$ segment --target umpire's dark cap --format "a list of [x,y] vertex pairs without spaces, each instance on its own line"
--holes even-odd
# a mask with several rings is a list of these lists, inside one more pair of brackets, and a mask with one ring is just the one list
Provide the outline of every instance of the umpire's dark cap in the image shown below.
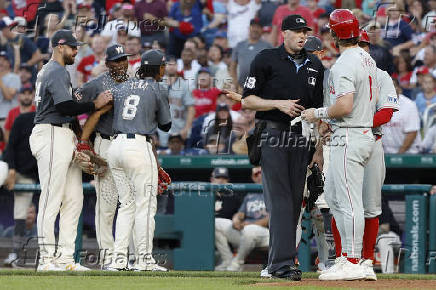
[[149,50],[143,53],[141,57],[141,65],[152,65],[159,66],[165,64],[165,57],[163,53],[160,50],[154,49],[150,50]]
[[55,32],[56,33],[52,36],[51,41],[52,47],[55,47],[59,45],[67,45],[71,47],[75,47],[80,46],[84,44],[83,42],[79,42],[74,36],[71,30],[59,30]]
[[229,173],[227,168],[215,168],[212,173],[212,177],[215,178],[225,178],[229,179]]
[[308,36],[306,42],[304,46],[305,50],[309,52],[320,51],[323,49],[321,40],[318,37],[314,36]]
[[308,25],[307,27],[307,22],[302,16],[297,14],[293,14],[286,17],[282,22],[281,30],[283,31],[288,30],[296,30],[305,29],[310,31],[312,30]]
[[123,58],[129,56],[131,55],[124,52],[124,47],[118,44],[116,44],[111,46],[106,49],[106,61],[115,61],[121,58]]

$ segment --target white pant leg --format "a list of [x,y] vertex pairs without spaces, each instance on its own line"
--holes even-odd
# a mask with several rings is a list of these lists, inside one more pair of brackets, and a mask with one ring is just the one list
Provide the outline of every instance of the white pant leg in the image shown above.
[[384,158],[384,153],[381,138],[374,143],[372,152],[365,167],[364,174],[363,189],[362,194],[364,210],[364,214],[365,218],[373,218],[378,216],[382,213],[381,200],[381,192],[385,177],[386,171],[385,163]]
[[82,170],[75,164],[71,164],[68,170],[64,195],[60,209],[59,230],[59,245],[57,257],[57,263],[61,264],[74,263],[75,242],[76,240],[78,223],[83,206]]
[[[31,150],[37,161],[41,189],[41,193],[39,201],[39,209],[37,219],[38,237],[38,241],[40,253],[40,264],[45,263],[52,262],[55,250],[55,245],[54,224],[64,198],[69,170],[75,145],[75,135],[70,129],[57,127],[47,124],[37,124],[33,129],[29,141]],[[80,180],[80,190],[82,190],[81,179]]]
[[232,260],[233,255],[229,246],[227,237],[225,233],[232,227],[232,220],[228,219],[220,218],[215,218],[215,245],[219,254],[221,258],[224,263],[228,263]]
[[[27,211],[30,206],[32,202],[33,192],[15,192],[14,195],[14,220],[20,219],[24,219],[25,220],[27,216]],[[34,184],[36,181],[31,178],[26,177],[17,172],[16,175],[16,183],[19,184]]]
[[362,191],[364,172],[364,167],[371,153],[375,139],[370,130],[364,130],[364,128],[340,128],[335,131],[333,135],[334,140],[345,140],[343,146],[331,146],[329,174],[334,180],[336,194],[335,199],[335,209],[331,208],[340,232],[343,252],[350,258],[360,258],[362,249],[364,226],[364,213],[362,195]]
[[241,236],[237,254],[236,259],[241,265],[245,262],[245,259],[249,254],[255,247],[267,247],[269,244],[269,231],[267,228],[257,225],[252,224],[244,227],[244,228],[241,232]]
[[[96,236],[99,247],[99,251],[101,256],[101,263],[108,264],[113,252],[114,243],[113,232],[113,223],[118,201],[118,193],[117,191],[110,167],[103,177],[95,176],[96,183],[95,187],[96,191],[96,201],[95,218]],[[103,158],[107,160],[108,156],[107,152],[110,146],[111,140],[103,139],[98,133],[94,143],[95,152]],[[127,187],[128,191],[131,188]]]
[[400,237],[394,232],[390,231],[389,233],[378,236],[377,241],[376,247],[377,247],[380,253],[381,259],[381,265],[382,273],[394,273],[394,254],[393,245],[397,244],[401,244]]

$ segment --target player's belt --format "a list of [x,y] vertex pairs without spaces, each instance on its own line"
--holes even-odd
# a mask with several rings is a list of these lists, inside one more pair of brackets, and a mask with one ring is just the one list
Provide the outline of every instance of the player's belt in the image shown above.
[[60,124],[52,124],[50,125],[63,128],[67,128],[72,129],[72,124],[70,123],[64,123]]
[[126,133],[128,134],[119,133],[114,135],[114,138],[116,138],[121,135],[125,135],[127,139],[134,139],[138,136],[141,136],[146,138],[146,142],[147,141],[151,143],[152,141],[152,137],[150,135],[142,134]]
[[97,133],[102,139],[110,140],[114,137],[113,136],[100,133]]
[[273,129],[283,131],[290,131],[294,133],[301,134],[302,132],[301,122],[294,124],[291,122],[280,122],[268,120],[264,120],[262,121],[266,122],[266,129]]

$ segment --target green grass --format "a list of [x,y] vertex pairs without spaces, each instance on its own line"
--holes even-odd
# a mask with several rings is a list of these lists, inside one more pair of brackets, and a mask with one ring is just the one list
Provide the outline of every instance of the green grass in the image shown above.
[[[0,289],[24,289],[28,290],[39,289],[59,289],[63,290],[74,289],[109,289],[113,290],[124,289],[214,289],[222,290],[231,289],[253,289],[253,284],[260,282],[267,283],[271,283],[275,282],[286,283],[282,280],[272,279],[268,280],[260,279],[257,272],[245,272],[241,273],[184,271],[172,271],[167,273],[151,272],[142,273],[134,272],[105,272],[99,271],[81,272],[49,272],[37,273],[31,270],[0,270]],[[379,279],[399,279],[420,280],[425,279],[436,280],[436,275],[414,275],[404,274],[386,275],[378,274]],[[260,289],[290,289],[289,284],[282,287],[278,286],[270,287],[260,287]],[[304,273],[303,279],[317,278],[317,273]],[[298,282],[295,282],[298,289],[313,289],[313,287],[307,286],[298,286]]]

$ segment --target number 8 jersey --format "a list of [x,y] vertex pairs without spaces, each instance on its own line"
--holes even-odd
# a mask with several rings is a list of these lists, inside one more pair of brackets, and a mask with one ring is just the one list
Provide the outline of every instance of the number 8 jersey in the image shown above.
[[132,78],[125,82],[120,84],[111,90],[114,102],[114,113],[113,128],[115,133],[129,133],[146,135],[154,133],[159,125],[165,125],[171,122],[171,117],[168,98],[168,88],[162,83],[158,83],[152,79],[141,80],[136,78]]

